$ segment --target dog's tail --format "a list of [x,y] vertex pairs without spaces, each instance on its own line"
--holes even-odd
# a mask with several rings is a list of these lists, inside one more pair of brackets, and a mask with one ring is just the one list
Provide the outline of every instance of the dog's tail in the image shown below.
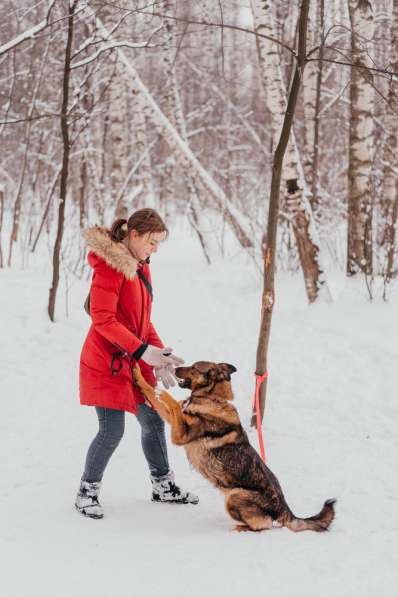
[[319,532],[327,531],[335,516],[334,504],[336,503],[336,499],[329,499],[324,504],[323,508],[317,515],[306,518],[298,518],[293,515],[290,519],[285,522],[284,526],[295,532],[298,532],[308,530]]

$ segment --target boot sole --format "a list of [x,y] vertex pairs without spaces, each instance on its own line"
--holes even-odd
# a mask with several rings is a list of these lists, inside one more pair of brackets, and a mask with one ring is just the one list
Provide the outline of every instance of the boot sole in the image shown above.
[[97,519],[101,519],[105,516],[103,514],[101,515],[97,515],[89,514],[84,510],[79,509],[75,503],[75,507],[76,511],[86,518]]
[[170,504],[173,505],[173,504],[178,505],[186,505],[190,504],[192,505],[196,505],[199,503],[199,499],[198,501],[178,500],[163,500],[152,497],[151,500],[154,503]]

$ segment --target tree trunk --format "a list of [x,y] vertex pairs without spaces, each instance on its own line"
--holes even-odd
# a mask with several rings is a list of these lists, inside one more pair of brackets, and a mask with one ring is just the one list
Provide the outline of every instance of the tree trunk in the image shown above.
[[[24,139],[24,151],[18,184],[15,195],[13,215],[13,223],[9,242],[8,267],[11,267],[12,259],[13,245],[18,239],[19,230],[22,205],[22,195],[25,176],[27,170],[32,128],[32,124],[31,119],[35,109],[37,97],[41,86],[44,74],[44,66],[46,62],[50,45],[50,41],[48,40],[46,48],[43,54],[37,80],[31,95],[26,114],[26,119]],[[32,51],[29,77],[33,76],[34,54]]]
[[[189,146],[187,132],[186,123],[180,95],[174,56],[172,48],[177,45],[178,40],[175,29],[175,21],[166,19],[166,29],[168,37],[166,42],[165,67],[167,79],[166,97],[167,101],[165,105],[166,115],[181,137],[184,142]],[[197,236],[203,251],[204,256],[207,263],[211,263],[211,254],[217,250],[214,242],[215,236],[213,230],[209,235],[206,231],[209,227],[209,223],[206,224],[205,211],[201,204],[199,190],[199,182],[191,168],[185,168],[183,172],[183,179],[188,192],[188,207],[187,211],[188,219],[193,229]],[[173,14],[168,1],[164,3],[163,13],[166,15]]]
[[126,86],[122,70],[117,63],[116,68],[116,72],[110,87],[110,111],[109,128],[111,140],[111,174],[110,178],[111,184],[111,192],[112,202],[115,206],[115,217],[126,217],[127,213],[127,207],[125,201],[116,202],[116,198],[124,181],[127,174],[126,161],[127,158],[126,153],[128,145],[126,120],[127,116],[126,111]]
[[[108,162],[109,177],[105,188],[110,197],[113,208],[116,217],[126,217],[128,211],[124,196],[119,193],[126,178],[128,170],[127,165],[129,144],[128,139],[127,87],[123,65],[121,64],[117,53],[112,53],[109,58],[109,62],[106,68],[110,83],[107,95],[109,102],[106,127],[107,133],[108,151],[104,151],[104,160]],[[105,3],[101,11],[106,25],[109,29],[113,29],[119,21],[117,30],[127,36],[129,35],[125,23],[119,22],[120,16],[127,7],[126,0],[121,0],[114,6],[110,3]]]
[[83,149],[83,153],[81,161],[80,171],[79,192],[79,225],[81,230],[85,228],[86,210],[86,201],[87,179],[87,169],[85,149]]
[[74,19],[74,15],[78,0],[74,0],[68,7],[69,14],[68,19],[67,37],[65,55],[63,82],[63,89],[61,113],[61,130],[63,146],[63,154],[60,184],[60,189],[57,232],[53,255],[53,271],[52,286],[49,292],[48,312],[50,320],[54,322],[56,296],[59,283],[60,257],[64,225],[67,190],[70,148],[68,121],[68,108],[70,71],[71,53],[73,37]]
[[373,77],[370,71],[360,67],[370,67],[374,66],[369,54],[369,48],[374,36],[374,18],[371,3],[367,0],[349,0],[349,10],[351,26],[352,62],[350,91],[351,95],[351,111],[349,141],[348,225],[347,240],[347,275],[354,275],[360,272],[369,275],[373,274],[372,253],[372,216],[373,206],[371,184],[371,178],[374,156],[373,134],[374,130],[374,96]]
[[[304,176],[293,131],[291,129],[286,150],[286,158],[283,171],[284,189],[284,196],[287,209],[291,216],[293,229],[299,253],[308,299],[311,304],[318,298],[322,286],[327,292],[328,298],[332,297],[325,279],[323,269],[321,265],[320,244],[309,200],[308,193],[305,186]],[[268,39],[258,38],[258,44],[263,77],[263,84],[268,108],[271,114],[271,119],[274,138],[278,139],[283,125],[286,106],[286,92],[283,80],[279,53],[277,45]],[[251,0],[251,4],[255,27],[256,31],[275,39],[275,30],[272,11],[272,5],[266,0]]]
[[[384,279],[388,282],[398,273],[394,269],[394,259],[396,248],[396,229],[398,210],[398,115],[398,85],[396,79],[390,78],[386,113],[384,122],[387,133],[383,150],[383,187],[381,208],[383,233],[382,234],[382,244],[384,260]],[[391,34],[390,61],[390,69],[394,72],[398,72],[398,3],[395,1],[393,10]]]
[[320,0],[318,21],[321,34],[321,43],[319,51],[319,58],[317,74],[315,111],[314,120],[314,140],[313,163],[313,172],[311,192],[311,206],[318,223],[320,219],[318,188],[318,181],[320,177],[319,168],[319,159],[320,155],[319,151],[320,135],[320,120],[321,98],[321,94],[323,70],[324,42],[325,19],[324,8],[324,0]]
[[312,23],[309,21],[311,25],[309,37],[311,48],[320,43],[319,54],[319,60],[314,60],[309,62],[305,69],[303,85],[304,97],[305,131],[305,161],[304,168],[306,180],[310,190],[310,198],[311,208],[317,221],[319,221],[319,201],[317,183],[319,176],[318,170],[319,164],[319,120],[323,66],[323,60],[324,48],[323,44],[324,26],[324,0],[319,1]]
[[45,223],[47,219],[50,209],[51,202],[60,172],[59,169],[54,176],[49,188],[45,205],[42,218],[40,223],[39,228],[34,241],[32,245],[31,252],[33,253],[35,250],[38,242]]
[[138,184],[142,185],[142,190],[139,196],[140,204],[149,207],[156,208],[155,194],[152,173],[150,145],[148,138],[145,113],[147,108],[143,102],[140,94],[136,94],[133,89],[132,95],[135,103],[132,106],[132,132],[134,137],[136,161],[140,160],[140,164],[136,180]]
[[3,268],[4,265],[3,260],[3,255],[1,239],[3,223],[4,211],[4,192],[3,188],[0,187],[0,268]]
[[[314,169],[315,130],[315,117],[317,94],[317,84],[320,62],[314,61],[310,61],[306,66],[303,79],[304,121],[304,170],[306,182],[311,190],[313,181]],[[316,15],[310,15],[308,27],[308,44],[311,49],[318,42],[319,34],[317,24]],[[311,196],[311,205],[313,209],[313,199]]]
[[[267,371],[268,353],[272,316],[275,299],[274,283],[276,246],[277,242],[277,225],[279,214],[279,201],[283,161],[291,132],[294,114],[303,71],[306,61],[306,42],[308,15],[310,0],[302,0],[299,21],[298,53],[285,114],[278,144],[273,158],[272,175],[268,217],[264,256],[264,281],[262,297],[261,319],[256,359],[256,375],[262,375]],[[267,378],[260,387],[260,400],[261,420],[264,413],[266,396]],[[252,414],[251,426],[256,426],[256,420],[255,413]]]

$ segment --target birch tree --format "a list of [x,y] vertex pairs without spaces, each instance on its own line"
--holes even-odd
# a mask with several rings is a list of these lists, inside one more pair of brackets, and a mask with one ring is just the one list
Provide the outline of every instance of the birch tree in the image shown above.
[[306,181],[310,190],[310,201],[312,210],[317,220],[319,220],[320,215],[318,211],[319,205],[318,188],[317,183],[318,179],[319,157],[319,139],[321,92],[323,69],[324,41],[323,39],[324,31],[324,0],[320,0],[316,5],[313,16],[309,19],[308,36],[309,46],[312,48],[319,44],[319,60],[312,60],[306,65],[303,82],[304,109],[305,123],[304,121],[305,143],[305,159],[304,170]]
[[350,94],[351,106],[349,136],[348,214],[347,251],[347,274],[352,275],[362,272],[369,275],[373,272],[372,254],[372,220],[373,206],[371,180],[374,151],[373,135],[374,131],[374,121],[373,117],[375,97],[373,76],[370,69],[373,65],[371,55],[371,46],[374,34],[374,18],[372,6],[369,0],[349,0],[349,13],[351,24],[351,42],[352,60]]
[[[166,16],[165,27],[167,34],[165,56],[164,60],[166,79],[166,115],[185,143],[189,146],[187,131],[187,127],[180,94],[176,66],[175,53],[172,49],[177,47],[176,24],[175,20],[167,19],[173,12],[171,3],[167,1],[162,7],[163,12]],[[191,225],[197,236],[202,248],[206,261],[210,263],[212,253],[216,252],[215,241],[215,235],[208,220],[205,216],[205,210],[200,199],[199,187],[204,195],[205,191],[193,169],[183,167],[183,178],[187,191],[187,207],[186,212]],[[185,194],[185,189],[181,192]]]
[[[309,201],[304,186],[303,172],[300,164],[297,147],[292,130],[288,141],[285,164],[283,174],[284,187],[283,191],[286,207],[291,216],[294,233],[298,248],[308,299],[311,303],[316,300],[322,285],[330,293],[324,277],[324,271],[320,264],[320,245]],[[259,58],[262,70],[264,88],[268,109],[271,114],[271,118],[274,138],[279,138],[286,109],[286,92],[282,75],[278,45],[272,41],[275,37],[275,31],[271,6],[269,0],[251,0],[255,31],[267,37],[259,37],[258,45],[259,51]]]
[[139,196],[140,204],[150,207],[155,208],[156,206],[153,176],[152,171],[150,144],[148,137],[146,119],[147,108],[141,94],[137,90],[131,89],[132,102],[131,127],[135,150],[133,154],[135,157],[135,165],[139,163],[138,170],[139,174],[137,178],[142,187]]
[[[126,98],[126,83],[124,75],[124,68],[119,62],[117,53],[111,52],[107,68],[111,82],[109,86],[108,95],[109,102],[108,105],[108,137],[111,149],[109,153],[110,162],[109,167],[110,177],[111,197],[115,212],[116,217],[126,216],[126,207],[123,202],[123,198],[118,199],[119,192],[126,177],[127,173],[127,149],[129,145],[128,140],[128,122]],[[116,12],[111,5],[104,5],[103,14],[104,23],[111,29],[118,27],[119,32],[123,30],[120,12]],[[121,0],[118,4],[118,8],[123,9],[127,6],[125,0]]]
[[[387,282],[397,273],[394,267],[394,258],[396,251],[396,229],[398,213],[398,83],[397,78],[390,78],[384,124],[386,132],[383,151],[383,174],[381,207],[382,219],[382,246],[384,254],[384,275]],[[398,73],[398,3],[394,1],[392,16],[390,54],[390,67],[392,72]]]
[[3,260],[2,239],[2,230],[3,226],[4,210],[4,190],[2,186],[0,186],[0,268],[3,268]]
[[[9,241],[8,262],[8,267],[11,267],[13,248],[14,244],[18,239],[23,193],[23,189],[28,163],[32,129],[32,116],[35,110],[37,99],[44,73],[44,67],[47,57],[50,43],[48,42],[40,63],[38,67],[38,74],[35,85],[31,91],[31,95],[26,112],[26,118],[24,136],[24,150],[20,168],[19,179],[16,188],[15,193],[11,233]],[[31,51],[30,76],[33,78],[35,58],[34,46]]]
[[[317,93],[317,84],[319,65],[318,61],[311,61],[306,66],[303,79],[304,118],[304,170],[306,181],[309,187],[312,188],[314,169],[315,137],[315,120]],[[310,15],[308,25],[308,42],[309,47],[314,47],[317,42],[318,32],[316,17]],[[314,206],[311,198],[312,208]]]
[[123,70],[116,64],[115,72],[109,92],[109,127],[111,146],[111,162],[110,167],[111,171],[110,178],[112,193],[112,202],[115,207],[115,217],[126,216],[127,209],[122,200],[116,201],[117,196],[127,174],[127,168],[126,164],[127,158],[126,152],[128,147],[127,128],[126,124],[127,120],[127,112],[125,83]]

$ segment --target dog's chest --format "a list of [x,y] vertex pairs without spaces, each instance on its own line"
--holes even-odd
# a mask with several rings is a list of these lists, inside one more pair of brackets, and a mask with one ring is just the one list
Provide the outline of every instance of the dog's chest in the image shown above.
[[[212,450],[209,445],[209,439],[205,438],[200,438],[202,439],[195,440],[184,446],[189,461],[193,468],[194,468],[208,480],[218,488],[221,489],[228,486],[231,481],[230,476],[223,463],[220,459],[216,458]],[[214,440],[210,440],[212,443]]]
[[206,472],[208,461],[208,450],[205,444],[205,439],[200,439],[191,442],[184,446],[186,451],[187,457],[191,465],[199,472],[206,476],[207,476]]

